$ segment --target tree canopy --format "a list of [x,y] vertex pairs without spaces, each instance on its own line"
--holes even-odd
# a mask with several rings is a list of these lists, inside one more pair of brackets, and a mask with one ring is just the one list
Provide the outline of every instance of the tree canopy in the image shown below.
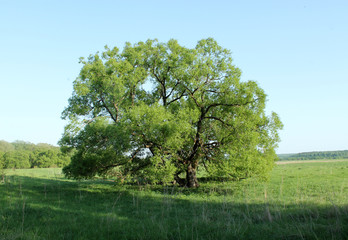
[[195,48],[190,49],[182,46],[174,39],[162,44],[156,40],[149,40],[135,44],[126,43],[122,51],[115,47],[111,49],[106,46],[104,52],[91,55],[86,59],[81,58],[82,68],[79,75],[73,84],[74,90],[68,104],[61,117],[69,120],[60,143],[63,150],[76,149],[70,165],[64,168],[65,175],[75,178],[90,178],[96,175],[114,174],[122,180],[139,181],[150,183],[162,183],[175,182],[190,187],[198,187],[197,171],[201,171],[208,176],[238,179],[254,176],[265,177],[272,168],[276,158],[275,149],[279,141],[278,130],[283,127],[276,113],[267,116],[265,112],[266,95],[255,81],[240,81],[241,71],[233,65],[230,51],[218,45],[214,39],[208,38],[198,42]]
[[36,168],[59,167],[63,167],[67,165],[70,161],[70,155],[62,153],[59,147],[58,147],[43,143],[35,144],[28,142],[21,141],[17,141],[10,143],[4,141],[0,141],[0,168]]
[[322,151],[310,152],[306,152],[291,154],[279,154],[278,156],[280,160],[306,160],[325,159],[348,159],[348,150],[344,150],[340,151]]

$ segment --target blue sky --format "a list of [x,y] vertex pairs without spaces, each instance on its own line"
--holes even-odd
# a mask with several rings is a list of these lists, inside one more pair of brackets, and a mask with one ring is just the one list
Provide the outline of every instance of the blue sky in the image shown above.
[[177,39],[179,43],[188,47],[194,47],[197,41],[203,38],[212,37],[222,46],[232,51],[235,65],[243,71],[242,80],[256,80],[268,95],[267,112],[277,112],[285,126],[281,133],[281,141],[277,153],[348,149],[348,0],[314,1],[305,0],[279,1],[234,1],[230,0],[198,1],[150,1],[20,1],[0,0],[0,138],[7,141],[22,140],[35,143],[44,142],[56,145],[62,134],[66,122],[59,118],[72,92],[72,82],[78,75],[81,66],[78,62],[79,58],[102,50],[105,45],[122,47],[126,41],[133,43],[155,38],[164,43],[172,38]]

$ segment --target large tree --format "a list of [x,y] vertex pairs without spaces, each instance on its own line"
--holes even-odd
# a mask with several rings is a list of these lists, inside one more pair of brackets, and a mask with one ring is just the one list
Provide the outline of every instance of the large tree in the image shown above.
[[75,150],[71,164],[64,169],[65,175],[75,178],[89,178],[96,175],[115,174],[120,178],[162,183],[175,182],[190,187],[198,187],[197,173],[198,169],[213,177],[224,177],[232,179],[238,179],[254,176],[265,177],[272,168],[277,157],[274,150],[279,140],[278,131],[282,125],[277,115],[273,113],[267,117],[265,113],[266,94],[254,81],[240,82],[241,71],[233,65],[230,51],[219,46],[215,40],[208,38],[198,42],[195,48],[191,49],[180,46],[176,40],[171,40],[166,43],[160,43],[156,40],[150,40],[132,45],[127,43],[121,52],[118,48],[105,48],[105,53],[92,55],[87,59],[81,58],[82,68],[78,77],[74,82],[74,90],[67,107],[62,114],[63,119],[69,120],[60,143],[63,148]]

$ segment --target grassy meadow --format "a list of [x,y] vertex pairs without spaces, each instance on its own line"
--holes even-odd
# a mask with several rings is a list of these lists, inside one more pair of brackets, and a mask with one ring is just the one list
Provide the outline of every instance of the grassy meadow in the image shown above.
[[172,186],[141,186],[117,185],[113,182],[104,180],[74,181],[65,179],[60,169],[7,170],[4,182],[0,177],[0,239],[174,239],[348,239],[348,161],[340,162],[321,162],[299,163],[277,165],[273,171],[269,182],[261,182],[251,179],[238,182],[201,182],[201,187],[197,189],[189,189]]

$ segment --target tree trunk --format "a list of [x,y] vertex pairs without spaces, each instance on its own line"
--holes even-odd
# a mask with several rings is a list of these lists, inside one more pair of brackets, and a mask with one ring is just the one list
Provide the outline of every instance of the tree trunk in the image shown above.
[[177,184],[181,187],[187,186],[186,185],[186,181],[184,180],[186,179],[180,178],[178,174],[175,174],[174,178],[174,182],[172,183]]
[[190,188],[194,188],[199,187],[199,185],[196,174],[196,169],[197,167],[195,163],[194,166],[191,162],[188,166],[186,173],[186,186]]

